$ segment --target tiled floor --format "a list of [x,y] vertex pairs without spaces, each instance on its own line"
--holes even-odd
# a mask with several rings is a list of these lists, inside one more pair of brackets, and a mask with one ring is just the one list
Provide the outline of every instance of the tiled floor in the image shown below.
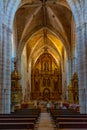
[[38,130],[54,130],[54,126],[50,116],[50,113],[41,113],[41,115],[39,125]]

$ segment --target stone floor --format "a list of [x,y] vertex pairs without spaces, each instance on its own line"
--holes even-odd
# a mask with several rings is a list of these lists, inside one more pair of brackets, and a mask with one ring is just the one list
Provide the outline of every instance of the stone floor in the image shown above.
[[[42,112],[40,118],[39,124],[37,130],[68,130],[65,128],[66,129],[61,129],[55,128],[54,122],[53,122],[51,118],[50,113],[44,112]],[[78,128],[73,128],[75,129],[72,128],[67,129],[70,130],[79,130]],[[82,129],[81,127],[80,130],[82,130],[87,130],[86,128]]]
[[44,112],[46,113],[41,113],[40,119],[39,123],[38,130],[54,130],[54,125],[52,120],[50,116],[50,113]]

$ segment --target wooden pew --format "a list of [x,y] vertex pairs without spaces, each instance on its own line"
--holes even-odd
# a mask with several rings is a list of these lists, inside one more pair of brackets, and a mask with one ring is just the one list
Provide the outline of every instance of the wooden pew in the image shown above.
[[86,114],[82,114],[74,112],[73,110],[67,111],[69,110],[51,110],[51,115],[58,129],[58,130],[63,128],[64,129],[71,129],[71,128],[75,129],[79,128],[79,129],[83,128],[81,129],[87,128],[87,115]]
[[71,118],[56,118],[56,123],[59,122],[74,122],[72,121],[81,122],[79,121],[83,122],[87,122],[87,118],[75,118],[69,117]]
[[27,122],[23,123],[24,122],[20,123],[16,122],[17,123],[14,122],[12,123],[0,123],[0,128],[1,130],[4,129],[23,129],[34,130],[35,125],[33,124],[35,123],[30,122],[32,123]]
[[71,109],[50,109],[51,116],[52,114],[55,115],[57,114],[58,115],[79,115],[81,113],[76,111],[77,110]]
[[82,129],[84,128],[67,128],[69,129],[65,128],[59,128],[56,130],[87,130],[87,128]]
[[[17,126],[19,129],[30,128],[31,130],[33,130],[34,128],[38,127],[37,121],[36,118],[15,118],[13,117],[13,118],[11,117],[11,118],[0,118],[0,130],[1,128],[6,129],[9,128],[9,129],[13,129],[14,126],[14,130],[16,128],[17,129]],[[8,125],[11,124],[11,126]],[[28,125],[28,124],[30,124]],[[16,124],[17,124],[17,125]],[[23,125],[22,125],[23,124]],[[5,125],[5,126],[4,126]],[[16,126],[15,126],[16,125]]]
[[66,109],[67,110],[59,109],[53,109],[55,110],[50,110],[50,113],[52,117],[54,120],[58,117],[61,116],[61,117],[65,117],[66,115],[66,117],[70,116],[74,116],[73,115],[78,117],[79,115],[80,117],[80,113],[75,111],[76,110],[72,110]]
[[[52,117],[54,120],[58,117],[65,118],[63,117],[70,118],[68,117],[77,118],[83,117],[81,118],[87,118],[87,115],[86,114],[82,114],[76,113],[78,114],[74,113],[74,112],[73,110],[73,114],[71,110],[70,112],[72,113],[68,113],[68,115],[66,109],[65,111],[64,109],[62,114],[62,110],[58,110],[54,111],[56,110],[51,110],[51,113],[50,113]],[[61,111],[61,112],[60,113],[60,111]]]
[[37,120],[38,116],[39,115],[23,115],[13,114],[15,115],[9,114],[0,114],[0,118],[36,118]]
[[82,128],[85,129],[83,128],[87,128],[87,122],[59,122],[58,124],[58,128],[80,128],[78,129]]
[[[87,122],[87,118],[57,118],[55,122],[57,129],[59,126],[58,127],[59,123],[59,122]],[[87,123],[86,123],[86,124],[87,124]]]
[[14,118],[10,117],[12,118],[0,118],[0,123],[7,123],[5,122],[9,123],[10,121],[10,123],[17,122],[22,122],[20,123],[25,122],[31,122],[36,123],[37,119],[36,121],[36,118]]
[[[81,118],[79,119],[84,118],[84,121],[86,119],[87,121],[87,115],[62,115],[58,116],[60,115],[56,115],[52,117],[55,123],[56,121],[56,119],[60,118],[73,118],[71,119],[77,118]],[[69,119],[67,119],[67,120],[68,120]]]
[[36,126],[38,119],[40,115],[40,110],[34,109],[36,110],[31,109],[33,110],[20,110],[20,111],[9,114],[0,114],[0,129],[25,129],[34,130],[32,129],[36,128]]
[[15,115],[20,114],[24,115],[22,114],[27,115],[25,114],[32,115],[38,115],[38,117],[41,112],[41,109],[20,109],[16,110],[16,111],[11,113],[11,114],[15,114]]

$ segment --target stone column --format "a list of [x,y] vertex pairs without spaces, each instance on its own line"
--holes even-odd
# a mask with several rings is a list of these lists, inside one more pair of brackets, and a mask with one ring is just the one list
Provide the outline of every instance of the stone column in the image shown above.
[[11,32],[9,28],[4,24],[2,24],[2,35],[3,33],[2,37],[2,41],[3,45],[2,46],[2,113],[10,113],[10,93],[11,79],[11,38],[10,40],[11,36]]
[[77,36],[78,40],[77,47],[78,51],[77,49],[78,53],[78,63],[77,67],[78,71],[79,88],[79,97],[80,111],[82,113],[87,113],[87,42],[86,44],[87,40],[86,41],[87,37],[87,30],[86,32],[87,28],[85,23],[83,23],[83,24],[79,26],[75,29],[77,29]]
[[72,76],[76,71],[77,73],[77,67],[76,69],[77,63],[77,54],[76,41],[76,32],[75,27],[76,29],[74,19],[72,15],[71,28],[72,28],[71,31],[71,51],[72,63],[71,64],[72,68],[71,66],[72,70]]
[[67,85],[69,85],[71,78],[72,74],[71,67],[71,58],[68,58],[67,63],[67,67],[66,65],[67,69],[66,67],[67,71]]
[[77,45],[76,43],[77,49],[77,58],[78,56],[77,65],[78,76],[79,84],[79,96],[80,112],[83,113],[87,113],[87,0],[80,0],[82,1],[77,0],[75,1],[71,0],[67,0],[67,1],[70,6],[71,10],[72,10],[75,21],[76,26],[77,38]]
[[74,19],[72,15],[71,28],[71,54],[72,60],[71,64],[72,68],[71,66],[72,70],[72,76],[76,71],[76,39],[75,26]]
[[[3,80],[2,73],[2,21],[0,19],[0,113],[2,113],[2,78]],[[1,17],[1,13],[0,15]],[[0,5],[0,7],[1,7],[1,6]],[[0,11],[1,11],[1,10],[0,9]]]
[[85,13],[84,18],[84,23],[85,21],[84,25],[85,31],[84,29],[85,33],[85,50],[86,48],[85,53],[85,68],[86,68],[85,72],[86,80],[86,84],[85,89],[86,87],[85,95],[86,109],[86,114],[87,112],[87,0],[85,0],[84,7],[85,5],[84,15]]
[[7,67],[6,72],[6,76],[8,77],[6,83],[7,81],[6,85],[7,89],[6,100],[6,111],[4,112],[9,113],[10,113],[10,109],[11,95],[11,62],[12,48],[12,33],[10,29],[9,28],[8,26],[6,30],[7,36],[7,43],[6,56],[7,54],[6,63],[6,69]]
[[69,93],[68,88],[69,90],[68,86],[69,87],[72,75],[72,67],[71,69],[72,65],[72,61],[70,56],[67,60],[67,67],[66,65],[67,69],[67,78],[66,85],[67,83],[66,90],[66,100],[69,100]]
[[77,64],[78,58],[76,57],[72,57],[72,75],[76,72],[78,75],[77,68]]

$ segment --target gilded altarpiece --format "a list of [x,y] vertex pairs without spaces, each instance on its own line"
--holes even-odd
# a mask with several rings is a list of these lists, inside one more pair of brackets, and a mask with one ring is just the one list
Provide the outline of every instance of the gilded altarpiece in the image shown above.
[[37,100],[35,99],[39,100],[37,99],[41,100],[39,99],[44,100],[59,100],[61,99],[62,89],[62,83],[61,70],[60,66],[57,65],[53,57],[48,53],[44,53],[44,54],[40,56],[40,57],[37,61],[35,65],[32,70],[32,77],[31,75],[32,79],[31,84],[32,85],[31,90],[31,100]]

